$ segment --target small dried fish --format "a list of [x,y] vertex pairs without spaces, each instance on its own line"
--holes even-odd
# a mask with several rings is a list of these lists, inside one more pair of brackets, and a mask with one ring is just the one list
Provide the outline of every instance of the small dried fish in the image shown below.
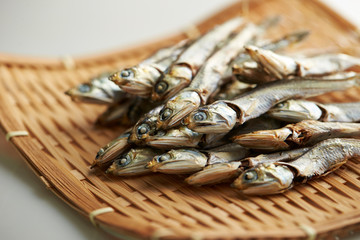
[[273,153],[271,154],[262,154],[255,157],[248,157],[237,161],[232,161],[220,163],[210,164],[200,171],[196,172],[184,180],[191,185],[198,185],[215,184],[223,182],[228,181],[237,177],[243,172],[244,168],[251,168],[256,166],[260,164],[268,163],[272,163],[282,161],[287,161],[292,160],[300,156],[309,150],[309,148],[302,148],[286,151]]
[[263,114],[278,103],[291,98],[303,98],[322,94],[328,92],[339,90],[343,90],[350,87],[357,86],[359,80],[357,75],[353,75],[352,77],[348,77],[341,80],[330,80],[298,79],[272,82],[261,85],[233,100],[227,100],[217,101],[209,105],[201,107],[190,114],[182,122],[193,130],[202,133],[220,133],[229,132],[237,123],[242,124],[247,121]]
[[188,46],[192,41],[184,40],[175,45],[161,49],[154,54],[137,65],[129,68],[124,69],[111,75],[109,79],[115,83],[124,91],[134,95],[140,96],[146,98],[150,97],[151,93],[156,81],[163,75],[165,71],[179,56]]
[[[266,82],[273,81],[273,77],[265,73],[258,65],[256,61],[252,60],[249,54],[245,52],[241,58],[235,60],[232,66],[232,71],[235,77],[242,82],[252,84],[264,83]],[[271,43],[264,44],[259,47],[262,49],[269,50],[273,51],[280,50],[302,41],[309,35],[309,31],[297,31],[299,32],[294,32],[286,35],[279,39],[269,42]]]
[[229,35],[243,24],[243,18],[236,17],[216,27],[200,38],[187,48],[168,70],[166,74],[156,82],[152,94],[152,100],[158,101],[167,99],[189,84],[198,71],[200,67],[219,45],[229,37]]
[[316,102],[304,100],[287,100],[287,101],[279,103],[267,112],[267,115],[280,120],[288,122],[299,122],[303,120],[317,120],[327,122],[360,122],[360,102],[342,103],[336,103],[324,104]]
[[256,131],[251,133],[234,136],[233,141],[245,147],[256,149],[269,150],[275,150],[288,149],[292,146],[299,146],[312,145],[326,139],[333,138],[345,138],[347,137],[360,138],[360,124],[358,123],[323,122],[312,120],[307,120],[294,124],[290,124],[280,129]]
[[160,154],[161,151],[155,149],[149,148],[132,148],[127,153],[117,156],[111,166],[107,169],[106,173],[108,173],[119,176],[131,176],[145,174],[151,172],[146,166],[149,161],[156,155]]
[[77,86],[66,91],[65,94],[69,95],[72,99],[72,100],[82,102],[100,104],[114,104],[124,100],[128,99],[126,95],[117,85],[107,79],[111,74],[106,72],[107,73],[103,73],[87,82],[88,83],[83,83]]
[[155,157],[149,162],[147,166],[151,171],[156,172],[160,172],[170,174],[183,174],[192,173],[198,171],[202,169],[207,165],[211,165],[217,163],[229,162],[234,160],[238,160],[245,157],[249,154],[248,150],[242,147],[236,146],[229,144],[222,147],[220,151],[215,149],[214,150],[202,151],[195,149],[181,149],[171,150],[161,155]]
[[247,52],[263,71],[273,77],[273,80],[289,78],[293,76],[302,77],[327,75],[345,70],[360,65],[360,58],[358,58],[344,54],[325,54],[309,58],[299,58],[295,59],[287,56],[277,54],[272,51],[259,48],[255,46],[247,46],[246,49]]
[[233,186],[241,191],[242,193],[250,195],[260,195],[275,194],[283,192],[291,188],[297,183],[304,183],[313,178],[324,176],[334,171],[344,164],[348,159],[360,157],[360,140],[352,139],[335,139],[337,138],[323,141],[317,144],[303,155],[292,161],[288,162],[280,162],[269,164],[262,164],[252,169],[247,170],[243,173],[234,181]]

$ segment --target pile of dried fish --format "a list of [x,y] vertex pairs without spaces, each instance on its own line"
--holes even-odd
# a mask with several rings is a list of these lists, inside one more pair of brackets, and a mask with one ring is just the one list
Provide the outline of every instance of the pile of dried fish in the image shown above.
[[66,92],[75,101],[109,105],[108,109],[97,119],[97,124],[107,125],[114,124],[128,125],[129,129],[99,150],[92,167],[106,168],[107,173],[122,176],[131,176],[153,172],[172,174],[192,174],[184,180],[190,185],[202,185],[233,181],[232,185],[243,193],[259,195],[281,193],[296,184],[304,183],[314,177],[324,176],[338,168],[350,158],[359,156],[360,140],[352,139],[360,136],[360,119],[360,103],[325,104],[303,100],[305,98],[358,86],[360,75],[348,70],[360,65],[360,59],[340,53],[325,53],[317,56],[287,55],[285,49],[304,40],[308,31],[293,32],[270,41],[264,38],[264,33],[280,21],[277,17],[267,19],[257,25],[238,17],[217,26],[197,39],[189,39],[159,50],[147,59],[132,67],[101,75]]

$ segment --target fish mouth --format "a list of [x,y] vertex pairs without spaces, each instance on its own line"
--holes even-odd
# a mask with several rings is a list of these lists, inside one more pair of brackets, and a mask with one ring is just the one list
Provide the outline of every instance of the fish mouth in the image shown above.
[[108,78],[108,79],[116,84],[122,84],[123,80],[124,79],[120,77],[120,72],[115,72],[117,73],[111,74]]

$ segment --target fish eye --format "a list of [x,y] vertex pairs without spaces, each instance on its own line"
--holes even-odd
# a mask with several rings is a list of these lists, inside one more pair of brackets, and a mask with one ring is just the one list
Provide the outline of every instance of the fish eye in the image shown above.
[[250,171],[245,172],[243,177],[244,181],[248,181],[247,182],[256,180],[258,177],[257,173],[255,172],[257,171],[252,170]]
[[126,156],[123,156],[117,160],[117,165],[121,167],[125,167],[127,165],[131,162],[130,156],[128,155],[124,155]]
[[279,103],[275,106],[278,108],[283,108],[285,105],[286,104],[282,102],[280,103]]
[[78,89],[81,93],[85,93],[90,92],[91,88],[92,87],[88,84],[81,84],[78,88]]
[[173,112],[171,109],[167,108],[160,114],[160,120],[163,121],[169,119]]
[[162,163],[160,162],[168,161],[170,159],[170,155],[167,153],[165,154],[160,155],[157,159],[157,162]]
[[141,124],[137,129],[137,133],[140,135],[142,135],[148,133],[150,130],[150,126],[148,124],[144,123],[145,124]]
[[120,76],[123,78],[129,78],[134,76],[134,72],[130,69],[125,69],[121,71]]
[[164,93],[167,89],[168,88],[168,84],[166,82],[162,81],[159,82],[155,85],[155,89],[156,93],[160,94]]
[[196,121],[202,121],[206,119],[207,117],[206,113],[204,112],[198,112],[193,115],[193,119]]
[[96,159],[97,159],[101,156],[102,156],[104,152],[105,152],[103,148],[101,148],[98,152],[95,158]]

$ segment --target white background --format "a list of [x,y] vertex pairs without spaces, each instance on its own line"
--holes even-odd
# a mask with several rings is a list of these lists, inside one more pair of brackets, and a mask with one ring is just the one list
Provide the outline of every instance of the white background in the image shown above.
[[[6,53],[37,56],[56,57],[67,55],[83,55],[116,49],[124,48],[174,33],[228,5],[233,0],[187,0],[175,1],[157,0],[147,1],[143,0],[123,1],[118,0],[94,1],[76,1],[72,0],[50,1],[0,0],[0,53]],[[90,222],[76,212],[50,192],[17,155],[12,153],[9,145],[0,140],[0,239],[57,239],[61,240],[66,239],[78,240],[87,239],[113,239],[109,235],[93,227]],[[360,0],[323,0],[328,4],[333,7],[351,21],[360,27]],[[359,234],[350,239],[360,239]]]

